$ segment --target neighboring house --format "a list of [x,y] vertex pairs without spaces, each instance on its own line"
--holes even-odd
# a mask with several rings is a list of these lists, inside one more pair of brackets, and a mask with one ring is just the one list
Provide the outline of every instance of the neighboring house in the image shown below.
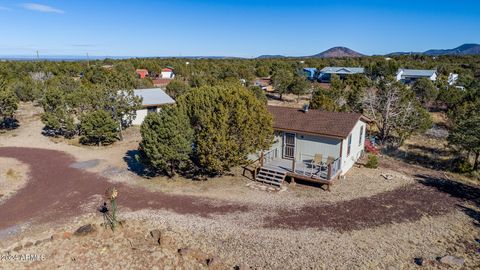
[[308,80],[314,80],[316,77],[317,73],[317,69],[315,68],[303,68],[303,71]]
[[[287,175],[293,180],[300,180],[328,185],[333,184],[333,180],[346,173],[363,154],[366,134],[367,119],[359,113],[332,112],[317,110],[302,110],[291,108],[272,106],[268,106],[268,110],[273,116],[274,122],[273,127],[275,132],[274,137],[274,142],[270,149],[257,155],[259,164],[255,172],[255,179],[261,181],[273,184],[281,184]],[[256,159],[252,155],[249,159]]]
[[358,67],[325,67],[319,71],[317,79],[321,82],[330,82],[332,74],[333,75],[334,74],[338,75],[343,80],[346,76],[356,74],[364,74],[364,68]]
[[146,78],[149,74],[148,70],[146,69],[136,69],[136,72],[141,79],[142,79]]
[[411,83],[420,78],[426,78],[432,81],[436,81],[437,75],[437,71],[435,70],[426,70],[406,69],[399,69],[397,72],[396,76],[396,80],[399,81],[406,83]]
[[165,79],[174,79],[175,75],[173,72],[173,70],[169,68],[163,68],[161,71],[161,73],[160,78]]
[[148,89],[138,89],[133,91],[136,96],[142,97],[142,108],[136,111],[136,116],[132,123],[134,125],[141,125],[148,113],[157,112],[159,111],[161,107],[169,104],[173,104],[176,102],[162,90],[158,88],[152,88]]
[[156,87],[163,88],[167,86],[172,80],[173,79],[166,79],[161,78],[157,79],[153,79],[152,82],[155,88]]
[[453,73],[449,73],[448,80],[448,84],[451,86],[455,84],[456,84],[456,83],[458,79],[458,74]]
[[264,90],[268,92],[272,92],[273,90],[272,80],[271,79],[267,77],[262,77],[264,78],[259,78],[255,81],[254,85],[262,88],[262,90]]

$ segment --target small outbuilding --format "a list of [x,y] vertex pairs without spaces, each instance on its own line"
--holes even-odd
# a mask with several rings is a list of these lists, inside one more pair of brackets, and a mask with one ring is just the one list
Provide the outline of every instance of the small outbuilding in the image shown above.
[[148,114],[153,112],[157,112],[164,106],[175,103],[175,100],[174,100],[160,88],[150,88],[148,89],[140,89],[134,90],[134,94],[142,98],[142,108],[136,111],[136,116],[132,123],[134,125],[141,125]]

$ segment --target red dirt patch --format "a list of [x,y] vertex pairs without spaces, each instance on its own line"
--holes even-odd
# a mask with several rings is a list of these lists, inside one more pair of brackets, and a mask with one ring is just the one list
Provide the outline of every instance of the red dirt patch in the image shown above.
[[360,198],[334,204],[307,206],[295,211],[289,210],[282,211],[275,217],[268,221],[266,227],[280,227],[296,229],[305,228],[319,228],[324,229],[328,228],[340,231],[347,231],[361,229],[386,224],[413,221],[418,220],[425,215],[439,215],[447,213],[455,209],[457,203],[463,201],[444,193],[440,192],[430,187],[426,187],[419,184],[414,184],[388,192],[382,193],[369,197]]
[[191,196],[171,195],[159,192],[151,192],[142,188],[131,187],[123,184],[111,184],[107,179],[96,174],[69,167],[75,160],[72,156],[60,151],[33,148],[5,147],[0,149],[0,156],[13,158],[30,165],[30,178],[28,184],[0,206],[0,229],[24,222],[35,221],[52,221],[60,218],[78,215],[82,213],[81,206],[89,201],[93,195],[102,195],[109,186],[115,185],[119,191],[118,203],[120,207],[126,207],[133,210],[153,208],[170,210],[182,214],[194,214],[202,216],[208,216],[212,214],[224,214],[247,210],[247,206],[209,199],[203,199]]

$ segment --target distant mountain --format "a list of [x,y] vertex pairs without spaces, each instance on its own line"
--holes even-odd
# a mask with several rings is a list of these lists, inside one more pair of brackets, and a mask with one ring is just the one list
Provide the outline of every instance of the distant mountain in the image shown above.
[[441,50],[435,49],[429,50],[424,52],[424,54],[429,55],[476,55],[480,54],[480,44],[465,44],[453,49],[449,49]]
[[279,55],[263,55],[256,57],[262,59],[275,58],[284,58],[287,56]]
[[336,58],[355,57],[360,57],[364,56],[364,55],[358,52],[357,52],[345,47],[334,47],[322,52],[311,56],[309,57],[318,58]]
[[403,55],[415,54],[424,55],[436,56],[443,55],[480,55],[480,44],[464,44],[460,46],[452,49],[431,49],[424,52],[396,52],[388,54],[388,56]]

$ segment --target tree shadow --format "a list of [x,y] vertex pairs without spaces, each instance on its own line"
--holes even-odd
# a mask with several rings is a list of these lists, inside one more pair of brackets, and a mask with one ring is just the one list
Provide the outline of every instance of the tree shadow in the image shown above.
[[[474,205],[478,208],[480,208],[480,186],[470,185],[463,183],[443,178],[439,178],[428,175],[420,174],[415,175],[419,183],[429,187],[432,187],[436,189],[441,192],[446,193],[453,197],[457,198],[463,201]],[[473,207],[466,205],[457,205],[462,211],[473,219],[476,226],[480,227],[480,211],[475,209]]]
[[[436,170],[450,170],[453,165],[451,159],[443,159],[432,157],[432,156],[399,149],[387,150],[385,149],[381,152],[386,155],[402,161],[409,164],[419,165],[428,168]],[[411,147],[424,151],[430,150],[429,147],[417,146],[419,147]],[[437,155],[440,156],[444,155],[445,153],[436,152]]]
[[156,173],[152,171],[150,167],[142,163],[140,156],[140,151],[138,150],[128,150],[125,154],[123,158],[123,159],[127,164],[129,172],[130,171],[142,177],[144,177],[148,178],[156,176]]
[[2,122],[0,122],[0,130],[12,130],[17,129],[20,125],[18,120],[16,119],[11,118],[7,118]]

